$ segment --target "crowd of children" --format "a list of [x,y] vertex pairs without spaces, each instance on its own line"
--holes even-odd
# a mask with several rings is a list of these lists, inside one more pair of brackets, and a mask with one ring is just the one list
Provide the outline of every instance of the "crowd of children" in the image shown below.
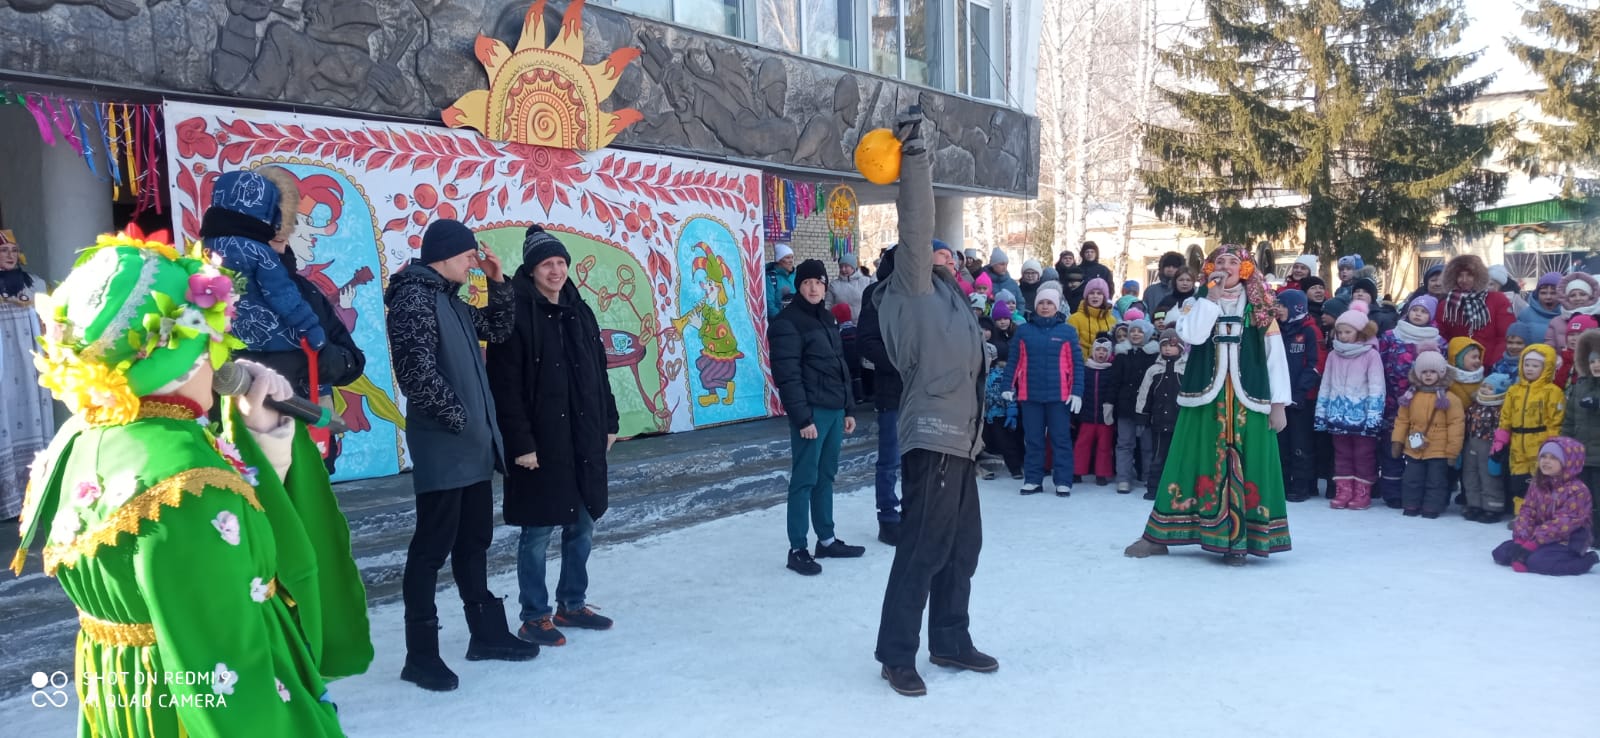
[[[1323,493],[1334,510],[1366,510],[1375,502],[1424,519],[1440,518],[1455,503],[1463,519],[1490,525],[1512,520],[1513,540],[1494,550],[1494,560],[1519,570],[1556,574],[1583,573],[1600,560],[1590,547],[1600,510],[1589,490],[1600,478],[1600,284],[1588,274],[1545,274],[1527,302],[1502,267],[1487,267],[1477,256],[1459,256],[1429,274],[1399,306],[1380,299],[1375,271],[1355,256],[1339,259],[1339,289],[1330,295],[1313,256],[1298,259],[1276,295],[1276,317],[1289,365],[1293,395],[1278,439],[1287,500],[1301,502]],[[972,302],[987,333],[994,361],[987,387],[986,442],[1027,495],[1044,491],[1047,468],[1058,496],[1069,496],[1076,482],[1090,478],[1125,494],[1139,486],[1153,500],[1173,438],[1188,347],[1167,324],[1194,294],[1195,280],[1179,254],[1162,258],[1159,279],[1141,300],[1138,282],[1125,282],[1114,300],[1107,280],[1097,275],[1083,283],[1078,267],[1069,268],[1065,287],[1030,259],[1018,291],[1030,298],[1022,304],[1014,294]]]

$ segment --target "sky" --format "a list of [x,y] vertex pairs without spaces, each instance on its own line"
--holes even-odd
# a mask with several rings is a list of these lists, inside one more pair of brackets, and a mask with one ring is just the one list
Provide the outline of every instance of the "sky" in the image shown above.
[[1506,47],[1504,40],[1509,31],[1522,30],[1520,3],[1503,0],[1466,0],[1466,12],[1472,18],[1461,44],[1462,51],[1483,49],[1485,55],[1469,70],[1475,77],[1493,73],[1497,77],[1488,90],[1494,92],[1522,90],[1540,87],[1541,83]]

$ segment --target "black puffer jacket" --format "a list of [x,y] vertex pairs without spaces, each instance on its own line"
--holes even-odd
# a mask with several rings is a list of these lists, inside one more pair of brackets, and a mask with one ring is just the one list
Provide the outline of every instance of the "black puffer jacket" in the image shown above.
[[903,384],[901,377],[889,358],[880,328],[878,306],[873,297],[894,271],[894,257],[895,249],[891,248],[882,254],[878,275],[879,280],[868,286],[863,294],[862,312],[857,321],[857,338],[862,357],[873,364],[875,393],[874,402],[876,411],[897,411],[900,406]]
[[838,324],[822,302],[814,304],[797,295],[771,322],[768,331],[773,376],[781,401],[793,427],[803,428],[813,423],[812,408],[850,411],[854,404],[851,388],[851,377],[846,361]]
[[[510,280],[516,300],[516,326],[506,340],[488,345],[488,374],[505,447],[504,521],[511,526],[551,526],[577,523],[579,505],[584,506],[592,519],[600,519],[608,507],[607,435],[618,431],[618,415],[596,317],[570,279],[563,287],[557,304],[550,303],[535,287],[526,264]],[[514,459],[529,453],[538,453],[539,468],[530,470],[517,465]]]
[[1116,417],[1133,419],[1135,415],[1142,382],[1149,368],[1156,363],[1159,356],[1159,347],[1155,342],[1147,341],[1139,347],[1130,346],[1127,352],[1116,355],[1111,369],[1112,385],[1116,393],[1115,406]]

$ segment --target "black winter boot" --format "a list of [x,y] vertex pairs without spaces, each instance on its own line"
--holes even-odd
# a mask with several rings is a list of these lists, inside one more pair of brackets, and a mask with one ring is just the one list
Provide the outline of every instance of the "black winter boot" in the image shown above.
[[458,688],[458,677],[440,658],[438,644],[439,620],[435,619],[406,623],[405,634],[407,653],[401,675],[402,680],[411,682],[424,689],[432,691],[452,691]]
[[466,656],[468,661],[487,660],[522,661],[534,659],[539,653],[539,645],[521,640],[511,633],[508,627],[503,600],[498,598],[488,602],[468,603],[464,606],[467,622],[471,635]]
[[879,521],[879,529],[878,540],[883,543],[890,546],[897,546],[900,539],[900,529],[901,523],[898,521]]
[[881,672],[881,676],[890,683],[891,688],[896,692],[905,696],[923,696],[927,694],[925,683],[913,666],[895,667],[884,665]]

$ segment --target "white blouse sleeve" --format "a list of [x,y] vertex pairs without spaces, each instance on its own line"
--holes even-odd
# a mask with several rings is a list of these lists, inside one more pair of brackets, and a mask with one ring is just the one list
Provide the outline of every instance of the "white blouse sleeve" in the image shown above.
[[1202,298],[1196,298],[1187,302],[1176,321],[1176,330],[1180,338],[1188,345],[1199,345],[1211,339],[1216,322],[1222,311],[1220,306],[1213,300]]
[[1286,352],[1281,335],[1274,331],[1266,339],[1266,356],[1270,390],[1270,399],[1273,404],[1291,405],[1292,395],[1291,386],[1286,357]]

